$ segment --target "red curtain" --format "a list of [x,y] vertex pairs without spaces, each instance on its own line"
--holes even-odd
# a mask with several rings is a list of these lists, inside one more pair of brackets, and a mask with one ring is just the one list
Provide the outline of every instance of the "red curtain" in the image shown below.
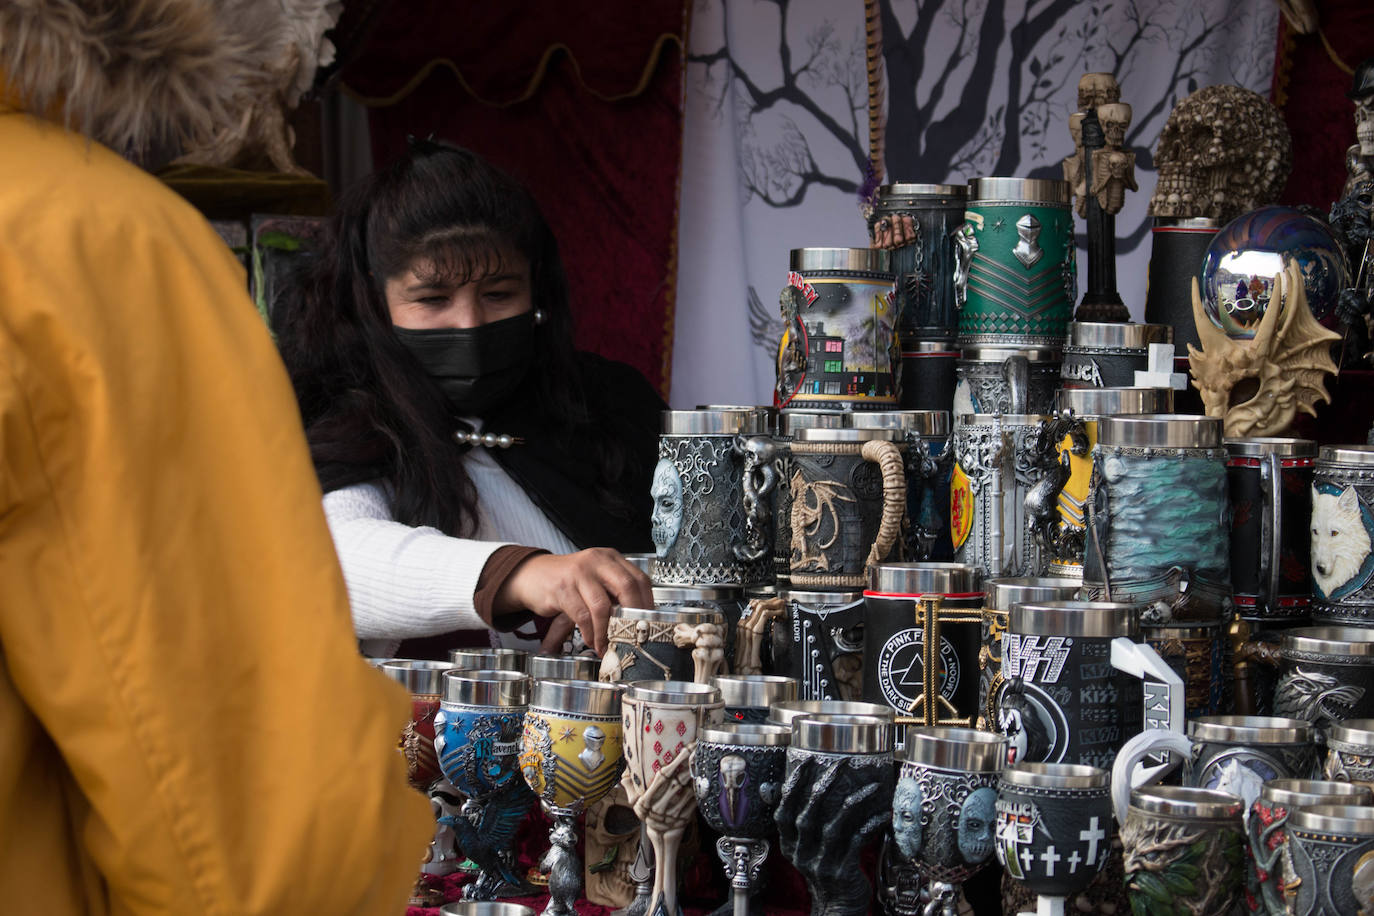
[[593,6],[539,0],[518,4],[454,4],[445,0],[418,0],[392,5],[381,13],[365,50],[342,74],[346,88],[369,104],[373,157],[380,166],[402,153],[407,135],[433,136],[471,148],[508,171],[532,190],[559,240],[572,292],[577,346],[634,365],[666,396],[670,372],[676,261],[677,194],[680,169],[686,8],[682,0],[603,0]]

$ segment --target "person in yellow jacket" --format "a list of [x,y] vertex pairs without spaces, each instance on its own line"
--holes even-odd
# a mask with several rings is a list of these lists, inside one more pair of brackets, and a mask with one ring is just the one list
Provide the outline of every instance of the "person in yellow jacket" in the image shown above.
[[[397,740],[410,709],[403,691],[364,664],[352,635],[347,596],[328,533],[294,398],[267,332],[246,294],[243,271],[204,219],[176,195],[96,140],[129,150],[181,123],[212,129],[213,94],[235,83],[224,71],[207,0],[7,0],[0,4],[0,913],[18,914],[399,914],[434,826],[426,799],[407,787]],[[177,6],[191,8],[191,31],[177,36]]]

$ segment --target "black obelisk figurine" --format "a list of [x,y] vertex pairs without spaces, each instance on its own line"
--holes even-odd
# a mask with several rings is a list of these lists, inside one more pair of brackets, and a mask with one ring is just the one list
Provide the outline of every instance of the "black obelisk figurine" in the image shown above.
[[1106,150],[1107,140],[1096,110],[1090,107],[1084,113],[1082,124],[1083,164],[1088,192],[1086,197],[1087,245],[1087,288],[1074,316],[1075,321],[1112,322],[1129,322],[1129,312],[1116,289],[1115,248],[1115,216],[1103,207],[1093,190],[1103,180],[1098,174],[1107,164],[1103,156],[1097,154]]

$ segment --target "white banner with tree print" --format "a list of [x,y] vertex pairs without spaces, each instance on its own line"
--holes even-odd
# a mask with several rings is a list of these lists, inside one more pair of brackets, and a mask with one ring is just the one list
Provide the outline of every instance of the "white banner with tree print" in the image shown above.
[[[777,307],[793,247],[867,246],[866,228],[859,206],[870,150],[864,0],[696,0],[692,13],[686,92],[678,280],[671,402],[678,409],[709,403],[771,403],[777,342],[783,325]],[[1061,160],[1074,151],[1066,126],[1083,72],[1114,72],[1134,113],[1125,146],[1136,153],[1138,192],[1130,193],[1117,221],[1118,285],[1135,321],[1142,319],[1150,238],[1146,206],[1154,186],[1153,147],[1174,104],[1198,87],[1229,82],[1269,95],[1279,14],[1271,0],[873,0],[869,8],[881,26],[884,182],[957,183],[979,176],[1062,177]],[[1080,220],[1079,277],[1086,276]],[[1232,125],[1241,138],[1248,126]]]

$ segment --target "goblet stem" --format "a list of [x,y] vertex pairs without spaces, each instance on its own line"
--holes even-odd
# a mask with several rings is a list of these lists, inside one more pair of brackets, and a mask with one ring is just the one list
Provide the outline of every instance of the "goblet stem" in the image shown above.
[[755,892],[758,875],[770,849],[768,841],[737,837],[722,837],[717,841],[716,848],[732,890],[733,916],[749,916],[750,899]]
[[681,827],[662,832],[649,827],[648,831],[655,857],[655,867],[654,886],[648,916],[677,916],[680,912],[677,899],[677,856],[684,830]]
[[1036,916],[1065,916],[1065,906],[1067,898],[1047,895],[1038,895]]
[[576,814],[564,810],[545,808],[553,815],[554,824],[550,832],[551,847],[540,863],[540,870],[548,875],[550,900],[540,916],[576,916],[575,903],[582,895],[583,863],[576,853]]

